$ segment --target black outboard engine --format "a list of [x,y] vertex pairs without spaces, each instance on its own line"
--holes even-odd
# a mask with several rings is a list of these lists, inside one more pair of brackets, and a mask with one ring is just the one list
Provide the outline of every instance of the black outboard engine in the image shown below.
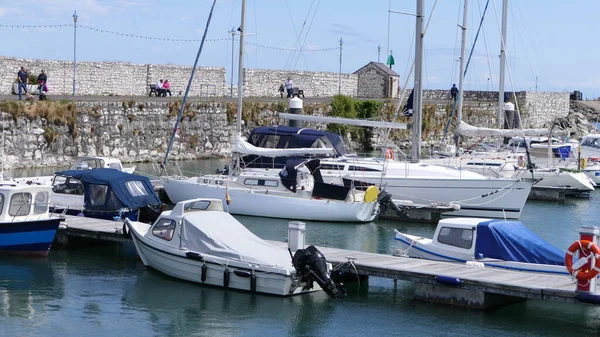
[[225,165],[223,170],[218,169],[214,172],[217,174],[219,174],[228,175],[229,173],[229,165]]
[[378,196],[378,201],[380,205],[380,214],[383,214],[387,212],[387,210],[393,210],[399,215],[403,215],[403,213],[401,209],[393,202],[391,194],[384,190],[381,190]]
[[333,298],[338,299],[346,297],[346,291],[342,283],[334,283],[331,279],[328,271],[327,262],[324,256],[318,249],[311,245],[305,249],[301,249],[297,250],[292,259],[292,263],[301,279],[309,284],[308,288],[312,287],[312,281],[317,282],[326,293]]

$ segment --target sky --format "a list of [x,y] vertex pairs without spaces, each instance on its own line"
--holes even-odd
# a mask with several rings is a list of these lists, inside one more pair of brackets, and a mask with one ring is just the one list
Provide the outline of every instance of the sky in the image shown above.
[[[0,56],[41,59],[74,60],[74,28],[70,26],[48,27],[48,25],[73,25],[73,12],[77,11],[77,61],[119,61],[140,64],[160,64],[193,65],[200,43],[164,40],[200,40],[204,31],[213,0],[0,0]],[[389,49],[393,54],[396,64],[392,67],[400,76],[402,86],[413,87],[412,78],[407,75],[414,58],[415,16],[388,12],[416,13],[416,0],[247,0],[245,67],[250,68],[339,72],[340,66],[340,38],[342,42],[341,72],[350,74],[371,61],[386,62]],[[597,99],[600,95],[600,46],[596,34],[599,30],[600,0],[513,0],[508,3],[506,91],[521,90],[564,92],[581,91],[585,99]],[[449,89],[453,83],[458,83],[463,0],[425,0],[425,23],[430,22],[424,40],[424,59],[423,76],[425,89]],[[501,0],[491,0],[475,48],[473,43],[487,0],[470,0],[467,10],[467,56],[473,52],[465,78],[464,90],[498,90],[500,39]],[[234,44],[234,65],[232,69],[231,29],[240,26],[241,0],[217,0],[199,65],[224,67],[228,70],[227,81],[237,74],[238,36]],[[30,25],[35,27],[14,27],[14,25]]]

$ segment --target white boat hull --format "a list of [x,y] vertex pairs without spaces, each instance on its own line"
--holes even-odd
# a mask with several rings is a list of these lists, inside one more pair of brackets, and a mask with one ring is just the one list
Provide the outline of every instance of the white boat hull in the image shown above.
[[210,198],[221,199],[225,206],[227,192],[232,202],[225,208],[229,213],[234,214],[290,219],[320,221],[351,222],[370,222],[378,215],[379,207],[378,202],[351,202],[334,200],[283,196],[280,191],[264,189],[247,189],[227,188],[223,185],[218,185],[198,183],[196,178],[188,179],[166,178],[161,178],[161,182],[166,192],[173,203],[196,198]]
[[[386,162],[381,159],[346,158],[335,160],[322,160],[322,164],[333,166],[342,166],[344,171],[321,169],[324,180],[339,183],[340,175],[346,178],[381,186],[396,199],[409,200],[416,204],[445,203],[454,203],[460,205],[460,210],[447,214],[451,216],[484,217],[518,219],[524,206],[531,189],[531,182],[526,182],[519,179],[499,179],[487,178],[479,174],[463,170],[435,165],[392,161]],[[361,171],[353,171],[352,167],[366,168]]]
[[[143,229],[138,228],[140,223],[128,223],[133,242],[141,259],[145,265],[175,278],[208,285],[246,291],[251,291],[251,277],[238,275],[235,271],[246,273],[251,272],[252,268],[249,264],[206,255],[202,256],[206,262],[188,258],[183,251],[161,247],[144,237]],[[303,290],[301,286],[293,287],[294,279],[293,274],[289,270],[282,268],[278,271],[263,271],[255,269],[256,281],[256,292],[282,296],[286,296],[321,290],[315,282],[313,289]],[[224,275],[226,266],[229,271],[229,282],[225,287]],[[205,280],[203,283],[202,268],[206,264]]]

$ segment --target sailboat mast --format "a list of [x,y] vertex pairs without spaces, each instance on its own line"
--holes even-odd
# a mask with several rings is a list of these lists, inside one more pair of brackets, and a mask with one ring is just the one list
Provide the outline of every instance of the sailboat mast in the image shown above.
[[[459,85],[459,89],[457,97],[457,129],[462,119],[463,97],[464,86],[463,88],[465,71],[466,44],[467,22],[468,4],[468,0],[464,0],[463,21],[461,29],[462,29],[461,54],[460,58]],[[456,156],[460,155],[459,154],[460,136],[457,134],[455,138],[456,142],[455,151]]]
[[[239,28],[240,32],[239,60],[238,69],[238,90],[237,109],[236,132],[236,143],[241,137],[241,129],[242,109],[243,87],[244,65],[244,58],[245,36],[245,22],[246,0],[242,0],[241,15],[241,23]],[[235,155],[235,166],[234,170],[240,170],[240,159],[239,155]]]
[[181,105],[173,131],[166,150],[164,159],[161,166],[165,167],[168,159],[169,153],[173,145],[175,137],[179,127],[183,114],[194,76],[197,67],[198,61],[203,49],[204,44],[210,24],[215,5],[216,5],[216,0],[214,0],[210,10],[206,25],[198,51],[195,60],[191,73]]
[[421,148],[422,111],[422,70],[423,48],[423,24],[424,0],[417,0],[416,11],[416,28],[415,51],[415,63],[413,103],[413,111],[412,144],[412,161],[418,162],[420,160]]
[[497,118],[497,125],[498,129],[503,128],[503,117],[504,95],[505,68],[506,60],[506,45],[507,23],[507,18],[508,0],[503,0],[502,17],[501,39],[500,62],[499,92],[499,100]]
[[238,74],[238,100],[237,114],[236,135],[239,139],[241,136],[241,125],[242,109],[243,87],[244,65],[244,58],[245,36],[245,22],[246,0],[242,0],[241,16],[240,35],[239,57]]

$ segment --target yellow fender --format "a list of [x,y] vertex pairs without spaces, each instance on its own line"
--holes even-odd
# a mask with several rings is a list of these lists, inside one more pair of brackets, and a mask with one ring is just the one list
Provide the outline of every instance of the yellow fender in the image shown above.
[[375,202],[377,199],[379,191],[377,187],[375,186],[369,186],[366,190],[364,196],[364,201],[367,203]]

